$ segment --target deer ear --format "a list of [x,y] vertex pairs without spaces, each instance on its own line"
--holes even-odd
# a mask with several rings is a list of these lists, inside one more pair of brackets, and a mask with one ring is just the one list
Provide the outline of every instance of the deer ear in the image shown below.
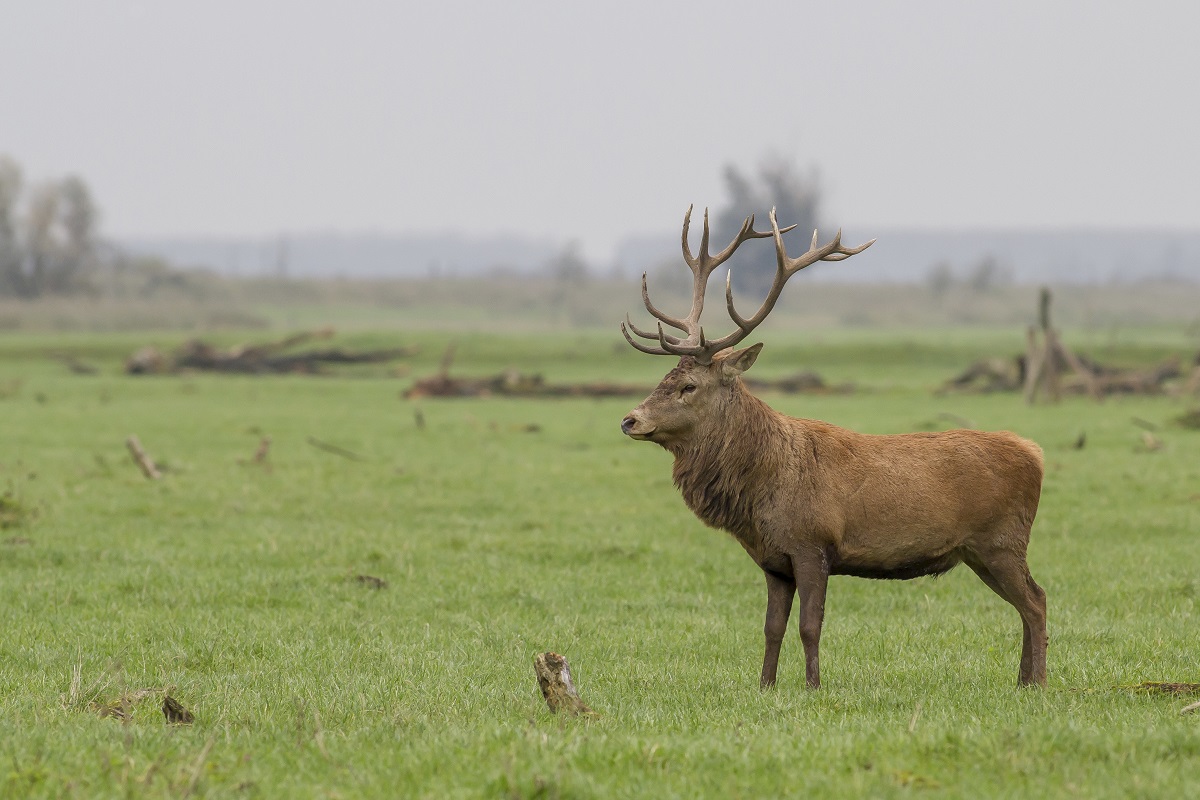
[[721,361],[722,382],[731,382],[754,364],[763,346],[761,342],[747,348],[735,351]]

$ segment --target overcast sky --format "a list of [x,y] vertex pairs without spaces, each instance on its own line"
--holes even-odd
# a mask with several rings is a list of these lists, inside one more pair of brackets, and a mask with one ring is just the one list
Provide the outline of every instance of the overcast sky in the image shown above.
[[1200,228],[1200,4],[1192,2],[824,2],[505,2],[87,2],[8,2],[0,19],[0,150],[18,160],[30,180],[78,173],[93,187],[108,236],[198,234],[274,236],[289,231],[512,231],[555,240],[579,240],[590,257],[605,259],[617,240],[630,233],[676,229],[688,203],[718,206],[724,201],[723,164],[753,169],[769,152],[820,169],[827,221],[849,227],[1159,226]]

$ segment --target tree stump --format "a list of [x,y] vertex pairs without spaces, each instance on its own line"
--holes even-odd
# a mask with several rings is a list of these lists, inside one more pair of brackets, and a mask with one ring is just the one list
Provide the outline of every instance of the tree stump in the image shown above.
[[1039,305],[1039,320],[1042,342],[1038,343],[1037,328],[1031,326],[1027,332],[1026,373],[1024,391],[1024,397],[1027,404],[1034,404],[1039,388],[1045,389],[1048,399],[1055,403],[1060,401],[1062,394],[1061,374],[1065,366],[1073,371],[1094,399],[1103,400],[1104,393],[1096,376],[1062,341],[1050,320],[1051,291],[1044,287],[1040,290]]
[[556,713],[560,711],[572,716],[581,715],[592,715],[596,713],[581,700],[574,685],[567,660],[561,655],[551,652],[546,652],[535,657],[534,663],[539,686],[551,712]]

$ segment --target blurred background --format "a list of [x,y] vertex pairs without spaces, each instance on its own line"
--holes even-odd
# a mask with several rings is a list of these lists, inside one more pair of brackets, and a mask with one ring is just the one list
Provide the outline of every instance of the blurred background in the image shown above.
[[[5,8],[0,66],[0,329],[247,328],[308,324],[494,327],[615,326],[626,311],[640,311],[637,282],[644,270],[664,305],[684,299],[689,277],[678,254],[683,212],[694,202],[693,247],[698,247],[701,209],[709,207],[716,250],[747,215],[777,206],[793,254],[803,250],[814,227],[825,241],[841,226],[850,245],[878,237],[878,244],[847,264],[817,264],[791,286],[773,320],[781,326],[1025,323],[1036,315],[1037,286],[1056,285],[1056,318],[1067,325],[1196,324],[1200,316],[1200,161],[1196,154],[1199,7],[1178,3],[1010,2],[1002,6],[940,2],[634,4],[447,4],[230,2],[96,4],[54,0]],[[731,261],[734,287],[746,306],[758,300],[773,268],[773,250],[762,242]]]

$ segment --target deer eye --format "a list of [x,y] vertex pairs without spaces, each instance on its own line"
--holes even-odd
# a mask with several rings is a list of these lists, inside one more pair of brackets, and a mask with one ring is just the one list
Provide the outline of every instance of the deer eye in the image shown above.
[[681,396],[689,394],[695,391],[697,387],[693,383],[688,383],[681,388],[680,393]]

